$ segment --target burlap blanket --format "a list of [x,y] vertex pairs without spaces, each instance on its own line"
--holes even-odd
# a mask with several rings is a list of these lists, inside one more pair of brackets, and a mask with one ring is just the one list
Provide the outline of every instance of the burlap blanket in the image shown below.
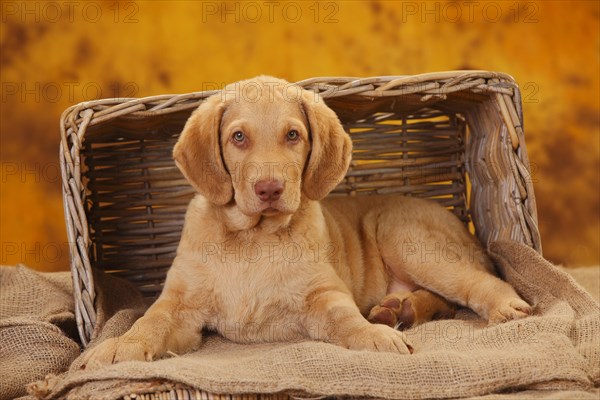
[[[457,319],[431,322],[407,331],[416,353],[408,356],[346,350],[329,344],[310,341],[252,345],[242,345],[229,342],[216,335],[208,336],[205,344],[198,352],[151,362],[125,362],[94,371],[80,370],[78,345],[69,335],[73,335],[73,306],[67,274],[40,274],[24,268],[1,268],[0,321],[1,346],[0,353],[0,398],[12,398],[24,393],[24,384],[44,377],[46,373],[68,371],[28,386],[30,393],[38,398],[83,398],[116,399],[132,393],[148,393],[178,387],[193,388],[215,393],[290,393],[301,396],[340,396],[392,398],[450,398],[488,395],[485,399],[524,398],[598,398],[600,382],[600,305],[568,275],[525,246],[510,242],[496,242],[491,247],[491,254],[501,274],[526,300],[535,305],[534,315],[526,319],[490,327],[467,310],[459,312]],[[99,339],[124,333],[143,310],[143,301],[129,285],[99,275]]]

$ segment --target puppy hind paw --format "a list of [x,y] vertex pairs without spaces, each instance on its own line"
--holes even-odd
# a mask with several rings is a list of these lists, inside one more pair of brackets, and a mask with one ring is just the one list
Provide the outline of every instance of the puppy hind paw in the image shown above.
[[383,324],[400,330],[409,328],[415,323],[416,315],[411,300],[407,298],[402,299],[397,297],[391,297],[383,300],[380,305],[377,305],[372,308],[368,317],[368,321],[375,324]]
[[518,297],[512,299],[508,299],[489,312],[489,323],[493,325],[510,321],[524,318],[533,314],[533,307]]
[[392,327],[396,325],[398,319],[395,313],[391,309],[377,305],[371,309],[370,313],[368,317],[368,321],[374,324],[379,324],[386,325]]

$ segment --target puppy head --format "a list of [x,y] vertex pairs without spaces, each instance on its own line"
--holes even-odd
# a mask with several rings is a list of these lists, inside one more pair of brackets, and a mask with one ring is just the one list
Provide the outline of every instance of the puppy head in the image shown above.
[[269,77],[259,77],[230,85],[221,92],[210,97],[191,115],[174,149],[174,158],[178,167],[196,190],[214,204],[223,205],[234,202],[243,214],[250,216],[268,216],[294,213],[299,206],[303,194],[310,199],[318,200],[324,197],[343,179],[351,159],[351,140],[344,131],[335,113],[327,107],[318,95],[282,80]]

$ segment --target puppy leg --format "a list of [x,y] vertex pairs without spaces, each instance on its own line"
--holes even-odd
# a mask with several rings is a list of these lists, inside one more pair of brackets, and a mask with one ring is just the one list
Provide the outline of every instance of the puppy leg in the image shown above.
[[177,278],[175,273],[173,277],[168,275],[165,287],[159,298],[133,326],[122,336],[105,340],[91,349],[85,357],[82,367],[88,369],[96,368],[102,365],[132,360],[145,361],[150,361],[164,355],[168,352],[180,353],[198,348],[201,343],[201,331],[204,320],[201,308],[197,299],[191,299],[188,288]]
[[311,338],[339,345],[346,348],[357,350],[365,350],[406,354],[412,353],[412,348],[403,333],[388,326],[369,323],[361,314],[350,294],[344,291],[321,289],[317,289],[308,295],[306,302],[307,306],[302,315],[304,319],[304,325]]
[[202,324],[195,318],[186,319],[193,313],[183,311],[179,306],[167,300],[159,299],[123,336],[107,339],[90,350],[83,362],[83,368],[94,369],[106,364],[110,364],[125,361],[149,361],[162,356],[171,351],[176,353],[188,351],[199,347],[201,343],[201,332]]
[[415,291],[403,291],[391,293],[387,295],[381,300],[380,304],[373,307],[367,319],[372,323],[382,324],[397,328],[401,330],[436,319],[450,319],[455,315],[456,309],[455,305],[438,295],[424,289],[419,289]]
[[[525,317],[531,313],[531,306],[524,301],[509,284],[493,274],[493,265],[484,250],[465,229],[460,222],[444,210],[436,219],[442,222],[435,224],[431,221],[416,221],[398,220],[393,223],[382,224],[378,231],[378,246],[385,263],[394,275],[409,278],[411,283],[436,293],[448,300],[470,308],[492,324]],[[405,230],[399,230],[397,226],[404,226]],[[388,220],[394,220],[392,215]]]
[[492,324],[525,317],[532,312],[531,306],[523,300],[509,284],[486,270],[483,265],[471,262],[466,259],[461,262],[453,262],[441,261],[433,263],[407,263],[403,265],[403,270],[409,274],[415,284],[433,291],[451,301],[470,308],[482,317],[486,319]]
[[488,319],[490,324],[495,324],[525,317],[532,314],[532,308],[528,303],[521,299],[512,286],[490,273],[478,270],[474,271],[468,268],[464,268],[469,275],[464,277],[465,281],[462,285],[455,283],[448,287],[447,293],[450,298],[456,297],[460,303],[469,307],[481,316]]

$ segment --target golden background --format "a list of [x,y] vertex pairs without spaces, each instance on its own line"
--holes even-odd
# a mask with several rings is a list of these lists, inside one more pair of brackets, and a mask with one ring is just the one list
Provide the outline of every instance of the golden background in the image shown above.
[[600,7],[598,1],[481,1],[477,2],[413,1],[274,2],[166,1],[92,1],[86,2],[2,1],[1,56],[2,97],[0,120],[2,169],[1,194],[1,226],[2,264],[22,263],[47,271],[69,269],[58,160],[59,120],[62,111],[72,104],[101,97],[136,97],[214,89],[233,81],[264,73],[294,81],[316,76],[351,76],[402,75],[454,69],[481,69],[507,72],[516,78],[523,91],[525,130],[536,192],[544,253],[548,259],[571,266],[599,264],[600,84]]

